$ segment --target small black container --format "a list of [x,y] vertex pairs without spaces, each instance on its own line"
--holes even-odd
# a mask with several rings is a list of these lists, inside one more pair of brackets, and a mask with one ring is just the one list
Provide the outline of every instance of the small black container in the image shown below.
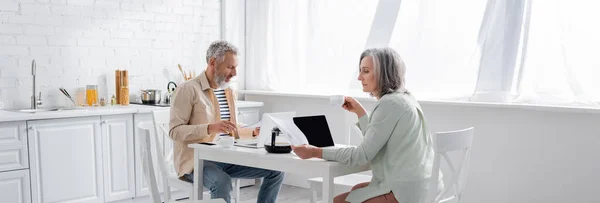
[[265,144],[264,146],[266,151],[270,153],[289,153],[293,150],[292,149],[289,143],[276,143],[276,138],[281,132],[278,127],[274,127],[272,130],[272,135],[270,145],[269,144]]

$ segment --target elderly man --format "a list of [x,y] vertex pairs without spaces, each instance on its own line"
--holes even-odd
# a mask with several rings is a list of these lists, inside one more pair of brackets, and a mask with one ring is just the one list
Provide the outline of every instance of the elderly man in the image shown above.
[[[236,75],[237,61],[237,48],[226,41],[214,41],[208,48],[206,56],[207,65],[206,70],[196,77],[179,85],[172,100],[170,115],[170,130],[169,134],[174,144],[174,160],[176,169],[180,177],[188,181],[193,181],[193,150],[186,146],[191,143],[210,142],[221,136],[229,136],[242,137],[257,136],[258,130],[239,128],[236,123],[235,103],[236,97],[232,89],[228,87],[229,81]],[[284,176],[282,172],[255,168],[224,163],[204,161],[204,186],[210,189],[212,198],[222,198],[230,203],[230,193],[232,189],[231,178],[264,178],[258,196],[257,202],[275,202],[279,192]]]

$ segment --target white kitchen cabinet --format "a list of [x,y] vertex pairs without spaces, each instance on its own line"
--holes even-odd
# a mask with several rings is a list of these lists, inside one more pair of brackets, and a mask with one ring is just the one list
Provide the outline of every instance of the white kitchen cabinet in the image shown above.
[[29,160],[27,144],[27,127],[25,121],[19,121],[15,122],[0,122],[0,202],[23,203],[31,203],[30,179],[28,167],[29,167]]
[[66,202],[97,203],[104,202],[104,187],[102,152],[102,141],[100,121],[100,117],[82,117],[80,118],[58,119],[31,121],[26,122],[29,128],[28,136],[29,142],[32,202],[36,203],[40,202],[44,203],[49,202],[55,203]]
[[130,113],[125,115],[101,116],[102,137],[103,161],[104,171],[104,193],[105,201],[107,202],[131,198],[135,196],[135,175],[134,152],[133,117]]
[[29,164],[28,157],[27,140],[26,121],[22,121],[18,122],[0,122],[0,172],[13,170],[24,169],[28,168]]
[[27,145],[27,141],[26,122],[24,121],[19,121],[15,122],[0,122],[0,146],[15,145]]
[[8,171],[18,169],[27,169],[28,165],[27,145],[20,145],[22,146],[16,145],[18,146],[0,146],[0,172],[4,171]]
[[24,170],[20,170],[4,172],[0,173],[0,201],[10,203],[31,203],[30,188],[29,170]]

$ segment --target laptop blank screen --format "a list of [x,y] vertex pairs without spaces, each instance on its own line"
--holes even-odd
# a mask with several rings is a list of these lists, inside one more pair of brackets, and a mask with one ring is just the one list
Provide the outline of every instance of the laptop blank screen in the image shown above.
[[316,116],[294,117],[293,120],[296,125],[302,132],[306,137],[310,145],[318,147],[325,147],[334,146],[334,142],[325,116],[323,115],[318,115]]

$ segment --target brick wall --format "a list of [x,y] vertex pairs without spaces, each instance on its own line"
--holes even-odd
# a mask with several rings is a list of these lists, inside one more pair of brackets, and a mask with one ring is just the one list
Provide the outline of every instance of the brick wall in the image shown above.
[[63,86],[74,96],[76,90],[90,84],[99,84],[100,97],[110,97],[114,92],[114,69],[127,69],[130,73],[130,92],[135,93],[142,88],[157,88],[166,92],[166,85],[168,81],[182,82],[182,77],[177,68],[178,62],[186,69],[201,72],[206,66],[204,57],[207,46],[212,41],[220,38],[220,8],[221,4],[219,0],[1,0],[0,5],[0,101],[5,103],[5,108],[29,108],[32,91],[31,62],[35,58],[37,65],[37,92],[42,92],[44,104],[48,106],[65,106],[71,103],[59,92],[58,87]]

